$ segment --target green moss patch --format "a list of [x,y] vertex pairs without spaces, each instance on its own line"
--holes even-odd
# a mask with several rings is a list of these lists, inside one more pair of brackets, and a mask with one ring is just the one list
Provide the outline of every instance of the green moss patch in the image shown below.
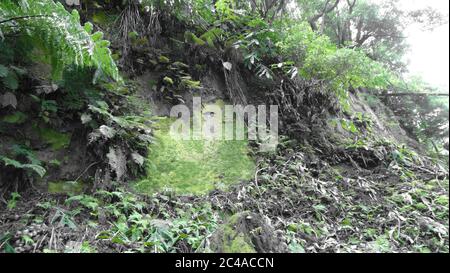
[[68,194],[73,195],[80,194],[84,192],[84,183],[80,182],[81,181],[76,182],[72,181],[57,181],[53,182],[49,182],[48,185],[48,192],[52,194]]
[[217,140],[211,141],[203,140],[199,141],[191,140],[174,140],[170,134],[170,127],[172,120],[168,119],[163,119],[157,123],[157,129],[155,132],[156,143],[150,147],[148,162],[148,174],[146,178],[136,183],[135,188],[140,192],[148,194],[167,189],[173,190],[178,194],[204,194],[217,188],[226,189],[230,184],[253,178],[255,168],[255,164],[248,154],[248,141],[225,141]]
[[28,118],[26,114],[23,113],[18,111],[13,114],[5,116],[1,119],[1,121],[6,123],[13,124],[23,124],[27,119]]
[[240,215],[236,214],[230,218],[229,223],[225,224],[223,228],[222,241],[222,250],[219,252],[228,253],[257,253],[252,245],[251,240],[248,236],[235,230],[235,227],[238,222]]
[[233,215],[212,234],[210,238],[210,243],[208,251],[215,253],[283,253],[287,252],[287,246],[283,241],[276,233],[274,229],[263,215],[254,213],[248,211],[244,211]]
[[36,130],[40,137],[42,141],[49,145],[55,150],[59,150],[64,149],[69,147],[72,135],[69,133],[62,133],[50,128],[40,127],[41,128],[36,128]]

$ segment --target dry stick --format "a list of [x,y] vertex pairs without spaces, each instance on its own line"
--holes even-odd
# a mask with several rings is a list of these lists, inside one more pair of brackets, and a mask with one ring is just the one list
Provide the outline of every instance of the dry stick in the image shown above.
[[259,172],[263,171],[263,170],[267,168],[262,168],[264,169],[260,169],[255,172],[255,182],[256,188],[257,188],[260,195],[262,194],[261,190],[258,183],[258,178]]
[[409,92],[405,93],[396,93],[382,94],[378,94],[375,96],[384,97],[397,97],[414,96],[418,97],[427,96],[432,96],[445,97],[449,97],[449,94],[447,93],[416,93]]
[[351,161],[352,165],[359,171],[361,171],[361,167],[352,159],[350,155],[347,154],[347,158]]
[[93,163],[86,168],[74,182],[78,182],[79,179],[91,168],[96,165],[100,163],[101,162],[97,162]]
[[51,250],[53,240],[54,236],[54,226],[52,229],[51,235],[49,241],[49,250]]
[[54,250],[57,251],[58,247],[57,245],[59,238],[58,234],[55,234],[54,246]]
[[33,253],[36,253],[36,251],[41,245],[48,235],[48,233],[46,233],[43,237],[37,245],[36,243],[35,249],[34,247]]

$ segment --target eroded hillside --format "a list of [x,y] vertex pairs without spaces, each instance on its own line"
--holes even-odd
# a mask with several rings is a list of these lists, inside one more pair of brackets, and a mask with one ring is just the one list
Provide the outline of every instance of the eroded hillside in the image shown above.
[[[449,198],[448,162],[428,150],[420,137],[414,137],[394,113],[391,104],[378,95],[391,79],[380,63],[372,61],[362,52],[337,46],[302,22],[287,28],[288,22],[270,20],[251,12],[241,17],[239,8],[223,0],[213,13],[193,0],[191,19],[184,6],[148,4],[144,1],[113,1],[97,6],[90,1],[83,8],[46,2],[48,11],[57,10],[66,19],[58,19],[67,31],[52,30],[43,38],[35,26],[52,29],[52,19],[14,20],[18,15],[44,13],[37,4],[27,8],[3,1],[0,19],[14,19],[0,23],[5,39],[0,42],[0,191],[0,245],[3,252],[270,252],[449,252],[448,222]],[[208,106],[243,105],[277,105],[279,109],[279,143],[275,151],[261,151],[262,140],[204,140],[178,141],[171,138],[168,128],[173,120],[169,117],[172,106],[183,104],[192,110],[193,99],[202,98],[202,115],[211,114]],[[3,26],[19,28],[14,33],[30,28],[38,33],[17,38]],[[49,39],[63,39],[73,51],[45,43]],[[279,34],[273,28],[289,29]]]

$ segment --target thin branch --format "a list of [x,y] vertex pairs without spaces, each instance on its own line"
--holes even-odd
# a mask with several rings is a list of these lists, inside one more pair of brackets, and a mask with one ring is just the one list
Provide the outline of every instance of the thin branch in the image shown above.
[[28,16],[23,16],[15,17],[7,19],[0,21],[0,24],[2,24],[12,21],[27,19],[32,18],[48,17],[52,17],[49,15],[30,15]]
[[340,0],[336,0],[334,4],[329,7],[330,1],[332,0],[327,0],[327,2],[325,4],[323,9],[317,14],[308,20],[309,24],[310,24],[312,29],[315,30],[317,30],[317,23],[316,23],[320,18],[334,10],[338,5],[340,2]]
[[420,93],[407,92],[403,93],[394,93],[382,94],[378,94],[375,96],[384,97],[397,97],[414,96],[420,97],[425,96],[432,96],[445,97],[449,97],[449,94],[447,93]]

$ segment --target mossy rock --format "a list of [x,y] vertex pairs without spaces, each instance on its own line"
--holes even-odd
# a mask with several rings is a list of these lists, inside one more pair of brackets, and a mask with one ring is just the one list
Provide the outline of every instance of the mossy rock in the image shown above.
[[234,215],[229,218],[228,222],[223,225],[214,233],[211,239],[211,251],[217,253],[279,253],[288,252],[287,246],[276,234],[274,230],[261,215],[249,212],[243,212]]
[[230,222],[223,227],[222,242],[223,242],[222,247],[222,251],[220,252],[227,253],[256,253],[256,252],[249,236],[243,233],[241,233],[235,230],[236,225],[239,220],[239,215],[234,215],[230,220]]

